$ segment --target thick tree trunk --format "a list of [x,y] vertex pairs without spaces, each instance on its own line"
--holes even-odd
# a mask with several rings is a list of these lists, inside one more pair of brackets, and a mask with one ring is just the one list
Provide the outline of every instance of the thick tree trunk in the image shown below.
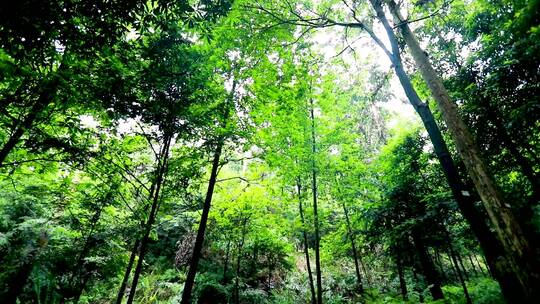
[[298,178],[297,183],[297,188],[299,204],[299,211],[301,220],[303,237],[304,251],[306,261],[306,265],[308,274],[309,285],[311,294],[311,303],[314,304],[316,303],[316,296],[311,266],[309,254],[309,250],[307,234],[304,215],[301,194],[301,190],[300,181]]
[[157,215],[160,197],[160,191],[162,187],[167,168],[169,150],[172,138],[172,134],[170,134],[165,136],[163,148],[159,155],[155,186],[155,190],[153,193],[152,203],[149,215],[141,241],[139,256],[135,270],[128,299],[126,304],[131,304],[134,299],[139,278],[142,270],[142,266],[146,252],[151,231]]
[[413,230],[411,234],[413,239],[414,246],[415,246],[422,269],[427,282],[431,286],[430,289],[431,294],[434,300],[444,299],[444,295],[441,286],[440,278],[438,273],[433,262],[429,256],[428,252],[423,240],[419,231]]
[[317,293],[317,303],[322,304],[322,279],[321,275],[320,252],[320,243],[319,226],[319,222],[317,206],[317,177],[315,155],[316,157],[316,147],[315,126],[314,109],[313,98],[309,101],[311,105],[310,110],[311,127],[312,151],[312,185],[313,207],[314,222],[315,234],[315,255],[316,271]]
[[[428,106],[420,100],[402,65],[399,46],[392,27],[387,20],[379,0],[370,0],[377,14],[378,18],[383,25],[390,41],[392,52],[384,51],[393,63],[394,69],[409,100],[419,115],[429,135],[435,151],[456,201],[463,215],[468,222],[479,241],[486,257],[489,262],[489,267],[494,273],[508,301],[518,303],[523,302],[523,293],[519,291],[521,284],[521,271],[515,271],[512,260],[508,259],[502,244],[483,219],[483,214],[478,211],[474,205],[474,201],[466,189],[449,153],[447,146]],[[384,49],[384,44],[375,36],[371,36]]]
[[510,261],[509,265],[517,277],[519,284],[513,288],[518,288],[521,295],[518,299],[508,299],[525,303],[534,302],[538,297],[540,282],[540,271],[531,246],[526,237],[519,222],[512,213],[510,206],[505,202],[484,161],[471,133],[459,114],[457,106],[451,99],[441,80],[429,61],[427,55],[421,48],[415,36],[410,29],[407,22],[401,16],[395,2],[388,1],[390,10],[399,26],[400,31],[423,78],[430,90],[452,135],[457,149],[473,181],[498,238],[503,247],[507,257]]

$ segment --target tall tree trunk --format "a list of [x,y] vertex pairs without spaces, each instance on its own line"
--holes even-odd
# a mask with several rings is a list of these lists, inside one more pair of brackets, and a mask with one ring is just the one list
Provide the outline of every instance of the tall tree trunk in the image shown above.
[[408,294],[406,283],[404,276],[403,264],[402,262],[401,253],[399,248],[397,248],[395,257],[396,261],[396,265],[398,272],[399,281],[400,285],[400,289],[402,296],[403,300],[408,300],[407,292]]
[[[243,220],[241,233],[242,235],[239,243],[237,247],[238,247],[236,266],[235,273],[235,279],[234,296],[234,300],[236,304],[240,304],[239,293],[239,276],[240,272],[241,260],[242,250],[244,245],[246,232],[247,218]],[[252,259],[253,263],[255,259]]]
[[439,250],[436,248],[434,248],[434,258],[436,266],[439,268],[439,274],[440,272],[442,282],[447,282],[448,280],[448,279],[445,273],[443,264],[441,260],[441,256]]
[[200,221],[195,242],[191,261],[184,286],[181,303],[184,304],[189,304],[191,300],[191,296],[195,278],[204,240],[205,232],[214,189],[216,181],[223,144],[223,140],[222,138],[215,149],[214,154],[211,172]]
[[415,269],[415,267],[413,267],[412,270],[415,283],[414,287],[419,296],[419,302],[422,303],[424,302],[424,298],[422,290],[424,288],[420,287],[420,283],[421,283],[418,277],[418,275]]
[[468,291],[468,289],[466,285],[466,281],[463,274],[465,270],[460,267],[456,254],[457,254],[451,245],[450,244],[449,252],[449,256],[451,259],[451,263],[456,273],[456,275],[459,281],[462,286],[462,288],[466,301],[467,304],[472,304],[472,300]]
[[142,270],[142,266],[146,252],[151,231],[157,215],[160,197],[160,191],[163,185],[164,177],[167,169],[168,161],[168,154],[172,138],[172,134],[166,134],[164,138],[164,145],[159,155],[155,186],[155,190],[153,194],[152,203],[149,215],[141,241],[139,256],[135,270],[128,299],[126,304],[131,304],[134,299],[139,278]]
[[[139,236],[137,236],[132,249],[126,270],[124,274],[123,280],[119,289],[117,296],[116,304],[121,304],[124,296],[125,296],[125,291],[128,285],[129,280],[132,270],[135,259],[137,255],[140,251],[140,244],[141,240]],[[156,183],[158,179],[154,178],[151,184],[148,195],[149,202],[154,196],[154,192],[156,188]],[[143,208],[145,214],[148,210],[149,206],[147,203]],[[141,229],[144,229],[145,225],[146,224],[144,220],[141,220]]]
[[314,304],[316,303],[316,296],[311,267],[307,234],[304,214],[303,210],[303,206],[301,194],[301,189],[300,180],[298,177],[297,182],[297,188],[299,204],[299,211],[301,220],[304,248],[304,252],[306,261],[306,265],[308,274],[309,285],[311,294],[311,303]]
[[229,261],[230,249],[231,242],[229,237],[227,244],[226,254],[224,264],[222,279],[222,284],[225,285],[226,285],[228,281],[227,274]]
[[[218,140],[213,157],[212,167],[203,208],[195,242],[191,261],[185,283],[182,295],[181,304],[189,304],[191,300],[192,291],[204,241],[205,233],[215,185],[220,164],[220,160],[225,139],[224,135],[221,135]],[[227,121],[229,117],[229,109],[232,105],[237,84],[236,80],[233,80],[231,91],[227,101],[225,104],[222,127],[226,127]]]
[[478,275],[478,271],[477,271],[471,256],[472,255],[468,255],[468,258],[471,265],[471,267],[473,270],[474,276],[477,277]]
[[312,185],[313,207],[314,222],[315,234],[315,261],[316,265],[317,297],[317,303],[322,304],[322,279],[321,275],[320,252],[320,245],[319,224],[317,200],[317,177],[315,155],[316,157],[316,146],[315,127],[314,108],[313,99],[310,99],[310,103],[311,135],[312,143],[311,141],[312,151]]
[[463,260],[460,254],[456,250],[456,257],[463,272],[466,281],[467,279],[467,282],[470,278],[469,279],[469,274],[467,270],[464,265]]
[[424,275],[428,284],[431,286],[430,289],[431,294],[434,300],[444,299],[444,295],[441,286],[440,278],[435,266],[428,253],[420,232],[415,228],[411,233],[413,240]]
[[132,269],[138,249],[139,249],[140,240],[141,239],[137,238],[134,243],[126,269],[122,282],[117,295],[116,304],[121,304],[124,296],[125,290],[126,290],[130,275],[131,275]]
[[484,215],[475,208],[475,203],[461,179],[438,127],[428,106],[421,101],[402,65],[399,46],[392,27],[386,18],[380,0],[370,0],[373,7],[386,32],[391,44],[392,52],[388,51],[380,39],[371,32],[370,35],[373,39],[385,52],[393,64],[397,76],[410,102],[420,117],[428,133],[439,161],[455,199],[464,217],[471,227],[480,244],[489,263],[490,270],[494,272],[495,276],[499,283],[506,299],[510,302],[520,303],[523,298],[523,293],[519,292],[522,285],[520,275],[514,269],[512,261],[508,258],[500,239],[490,229],[484,219]]
[[[448,244],[450,256],[451,258],[451,262],[455,267],[456,273],[459,280],[462,286],[463,291],[466,301],[467,304],[472,304],[472,301],[469,293],[467,288],[465,279],[458,263],[457,254],[457,253],[454,249],[452,242],[452,239],[446,227],[443,227],[443,231],[445,235]],[[462,271],[465,271],[464,267]]]
[[358,288],[360,293],[364,292],[360,270],[358,259],[358,256],[355,243],[354,237],[351,226],[348,214],[348,211],[344,202],[342,202],[342,206],[344,213],[346,221],[347,228],[347,232],[351,243],[352,252],[355,265],[355,269],[357,280]]
[[458,150],[481,198],[489,219],[494,228],[499,241],[502,245],[507,257],[510,261],[509,265],[516,275],[520,297],[510,301],[531,302],[536,301],[539,291],[537,287],[540,286],[540,271],[531,246],[525,235],[519,222],[513,214],[509,205],[505,202],[501,193],[493,179],[469,130],[459,114],[457,106],[451,99],[441,80],[429,61],[427,55],[421,48],[415,36],[409,27],[407,22],[402,18],[395,2],[388,1],[389,7],[397,23],[398,27],[423,78],[431,92],[451,133]]

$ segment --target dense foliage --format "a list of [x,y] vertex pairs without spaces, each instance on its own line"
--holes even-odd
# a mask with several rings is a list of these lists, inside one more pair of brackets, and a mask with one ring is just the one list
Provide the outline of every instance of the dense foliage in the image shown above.
[[22,0],[0,4],[0,302],[5,303],[450,303],[534,303],[540,294],[540,116],[540,1],[435,0],[431,1],[272,0],[122,1],[50,1]]

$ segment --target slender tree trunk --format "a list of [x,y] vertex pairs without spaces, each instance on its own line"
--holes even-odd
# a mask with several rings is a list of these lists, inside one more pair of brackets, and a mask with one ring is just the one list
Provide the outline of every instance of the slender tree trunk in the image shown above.
[[460,254],[456,250],[456,257],[462,270],[463,270],[464,277],[468,282],[469,278],[470,280],[468,272],[464,265],[463,260]]
[[415,267],[414,266],[412,270],[413,274],[413,277],[415,281],[415,288],[419,296],[419,302],[422,303],[424,302],[424,298],[422,290],[424,288],[420,287],[420,285],[421,283],[418,277],[418,275],[415,269]]
[[224,263],[223,273],[222,280],[223,285],[226,285],[228,280],[227,275],[229,259],[230,251],[230,246],[231,242],[230,239],[228,239],[227,244],[226,255]]
[[142,270],[142,266],[148,243],[150,234],[157,215],[159,203],[161,186],[163,186],[164,177],[167,169],[169,150],[172,138],[172,133],[167,135],[165,135],[163,148],[159,155],[155,186],[155,190],[153,194],[151,209],[148,219],[146,223],[145,230],[140,242],[141,243],[140,247],[139,258],[135,270],[128,299],[126,304],[131,304],[134,299],[139,278]]
[[[235,277],[234,299],[236,304],[240,304],[239,293],[239,277],[241,262],[241,258],[242,250],[244,245],[246,232],[247,219],[244,219],[243,221],[241,234],[242,233],[241,239],[238,245],[237,260],[236,262]],[[254,262],[254,259],[252,259],[252,262]]]
[[484,266],[485,265],[489,275],[492,277],[494,277],[494,274],[489,266],[488,268],[488,264],[489,265],[486,259],[486,256],[485,255],[481,255]]
[[[192,291],[204,241],[205,233],[215,185],[220,164],[220,160],[225,139],[222,135],[218,140],[214,153],[212,167],[209,181],[200,221],[194,246],[193,253],[182,295],[181,304],[189,304],[191,300]],[[225,105],[223,127],[225,127],[229,116],[229,109],[234,100],[234,95],[237,83],[234,79],[228,101]]]
[[396,264],[398,272],[401,293],[404,301],[408,300],[407,291],[407,287],[406,282],[404,276],[403,266],[402,261],[400,249],[396,249]]
[[479,276],[478,275],[478,271],[477,271],[473,261],[471,255],[468,255],[468,258],[471,265],[471,267],[473,271],[475,277]]
[[429,61],[427,55],[421,48],[415,36],[409,27],[407,22],[401,16],[394,1],[388,1],[390,10],[399,26],[398,27],[423,78],[430,90],[452,135],[457,148],[473,181],[498,238],[503,247],[507,257],[510,261],[509,265],[518,278],[518,291],[520,295],[518,298],[509,298],[510,301],[517,301],[524,303],[536,301],[539,292],[540,280],[540,271],[531,246],[525,235],[519,222],[512,213],[510,205],[505,202],[484,161],[471,133],[459,114],[457,106],[451,99],[441,80]]
[[116,304],[121,304],[124,296],[125,290],[126,290],[129,279],[138,249],[139,249],[140,240],[141,239],[137,238],[134,243],[125,273],[119,290],[117,295]]
[[[128,285],[129,280],[132,270],[135,259],[137,255],[140,251],[140,246],[141,238],[137,237],[134,244],[131,252],[129,261],[124,274],[123,280],[119,289],[117,297],[116,304],[121,304],[124,296],[125,296],[125,291]],[[153,178],[148,195],[149,202],[154,197],[154,193],[156,186],[157,179]],[[145,214],[148,210],[149,205],[147,203],[143,208]],[[146,223],[143,219],[140,224],[142,229],[144,229]]]
[[89,254],[90,246],[90,239],[101,217],[102,211],[105,205],[110,198],[110,192],[106,199],[106,201],[101,204],[92,217],[91,221],[91,225],[88,233],[85,239],[82,247],[77,256],[74,272],[72,273],[70,281],[71,286],[72,290],[77,289],[76,294],[73,301],[77,304],[89,279],[89,275],[84,273],[84,261],[85,257]]
[[320,243],[319,226],[319,222],[317,206],[317,177],[315,155],[316,157],[316,146],[315,127],[314,108],[313,99],[310,99],[310,105],[311,103],[310,112],[311,125],[312,153],[312,186],[313,204],[313,208],[315,235],[315,261],[316,265],[317,297],[317,303],[322,304],[322,279],[321,275],[320,252]]
[[297,182],[297,188],[299,204],[299,211],[301,220],[304,248],[304,252],[306,261],[306,265],[308,274],[309,284],[311,295],[311,303],[314,304],[316,303],[316,296],[311,267],[309,254],[309,250],[308,241],[304,216],[302,200],[301,195],[301,189],[300,180],[298,177]]
[[16,124],[14,131],[12,132],[7,140],[0,149],[0,167],[2,167],[4,162],[7,157],[16,146],[26,131],[32,128],[36,119],[40,116],[47,106],[53,102],[56,96],[61,77],[61,73],[67,68],[63,61],[68,51],[69,50],[65,49],[63,59],[54,75],[52,75],[50,79],[41,84],[41,90],[35,101],[23,120]]
[[362,268],[362,270],[364,274],[364,278],[366,279],[367,285],[369,287],[371,283],[371,281],[369,273],[365,264],[362,257],[363,254],[361,249],[360,252],[358,256],[360,264]]
[[447,282],[448,280],[448,279],[445,273],[439,250],[436,248],[434,248],[434,258],[435,262],[439,269],[439,273],[441,274],[441,279],[443,282]]
[[472,301],[466,285],[466,281],[463,275],[463,271],[459,265],[458,260],[456,256],[456,253],[453,248],[450,248],[448,254],[451,259],[450,261],[456,274],[457,278],[462,286],[462,288],[466,301],[467,304],[472,304]]
[[346,219],[347,231],[351,244],[355,266],[355,270],[357,279],[358,288],[360,293],[364,292],[360,270],[358,259],[358,256],[355,243],[354,236],[352,232],[351,226],[348,214],[348,211],[344,202],[342,202],[342,206],[344,213]]
[[414,243],[418,256],[424,275],[428,284],[431,286],[430,289],[431,294],[434,300],[444,299],[444,295],[441,287],[440,278],[433,262],[429,256],[427,249],[421,236],[420,232],[415,229],[412,232],[413,243]]
[[[466,281],[465,280],[462,272],[458,263],[458,260],[456,256],[457,254],[454,249],[452,244],[452,240],[448,231],[444,227],[444,232],[448,243],[449,249],[449,253],[451,258],[451,262],[454,266],[457,276],[462,286],[463,291],[466,301],[467,304],[472,304],[472,301],[466,285]],[[465,271],[464,267],[462,271]]]
[[183,291],[181,303],[184,304],[189,304],[191,300],[191,295],[193,286],[202,249],[206,227],[214,189],[216,181],[223,144],[223,140],[220,140],[215,150],[211,172],[205,200],[197,234],[192,257]]
[[475,260],[477,265],[481,272],[484,276],[492,276],[490,272],[490,270],[488,266],[486,265],[487,270],[487,274],[486,272],[482,266],[476,255],[474,255],[474,260]]
[[449,250],[446,254],[448,258],[449,263],[452,270],[453,276],[455,281],[459,281],[458,269],[457,271],[455,264],[454,265],[452,255]]
[[[52,90],[47,87],[44,87],[37,101],[35,101],[24,119],[16,125],[15,129],[10,135],[8,139],[4,144],[0,150],[0,167],[2,167],[5,160],[10,153],[15,147],[19,142],[24,133],[33,126],[34,122],[41,113],[49,104],[52,100],[54,98]],[[56,86],[56,82],[50,84]]]

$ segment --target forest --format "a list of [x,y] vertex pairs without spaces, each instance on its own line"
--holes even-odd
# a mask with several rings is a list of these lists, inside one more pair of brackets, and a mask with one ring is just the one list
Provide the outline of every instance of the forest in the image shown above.
[[540,298],[540,0],[29,0],[0,2],[0,303],[128,303],[233,304],[442,303],[537,304]]

